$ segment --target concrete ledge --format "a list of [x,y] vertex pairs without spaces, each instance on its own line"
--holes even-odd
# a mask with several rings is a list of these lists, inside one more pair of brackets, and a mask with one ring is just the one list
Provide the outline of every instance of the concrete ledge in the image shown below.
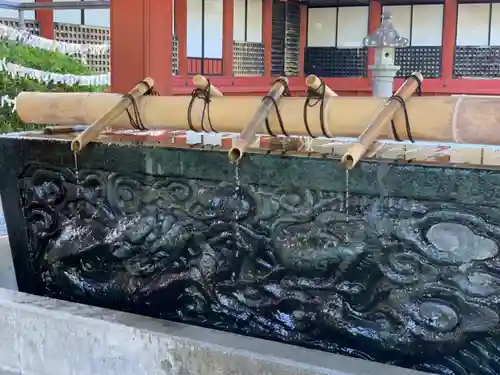
[[355,375],[415,375],[424,373],[347,357],[206,329],[51,299],[26,294],[0,288],[0,368],[18,374],[55,375],[209,375]]
[[[0,236],[0,288],[12,289],[13,290],[18,290],[17,285],[14,268],[11,251],[9,243],[8,237],[4,236]],[[1,230],[1,221],[0,223],[0,232]]]

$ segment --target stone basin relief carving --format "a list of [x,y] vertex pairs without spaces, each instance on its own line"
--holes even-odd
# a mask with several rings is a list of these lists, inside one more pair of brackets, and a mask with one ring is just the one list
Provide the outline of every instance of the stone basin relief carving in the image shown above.
[[45,286],[45,295],[240,333],[441,374],[500,374],[499,301],[500,296],[499,217],[486,219],[475,207],[447,202],[416,201],[389,197],[350,195],[346,216],[344,193],[269,186],[235,186],[229,182],[128,175],[99,171],[79,171],[78,176],[70,169],[53,169],[30,166],[20,178],[19,186],[31,252],[31,266]]

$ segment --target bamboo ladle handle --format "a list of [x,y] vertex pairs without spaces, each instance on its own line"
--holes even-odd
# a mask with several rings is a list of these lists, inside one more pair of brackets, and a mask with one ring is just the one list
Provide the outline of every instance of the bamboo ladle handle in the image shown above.
[[118,103],[99,118],[82,133],[77,136],[71,143],[71,150],[74,152],[81,152],[87,144],[97,139],[99,135],[107,125],[117,118],[132,105],[134,101],[138,100],[142,96],[152,89],[154,85],[154,80],[148,77],[136,85],[128,94],[123,96]]
[[264,124],[270,113],[287,88],[288,84],[288,79],[285,77],[280,77],[273,85],[264,99],[255,112],[255,114],[236,139],[233,147],[229,150],[228,155],[230,161],[237,164],[246,150],[256,139],[257,130]]
[[[402,107],[401,103],[396,100],[388,100],[384,106],[374,119],[370,123],[359,137],[357,141],[349,148],[340,161],[346,169],[352,169],[367,152],[367,151],[378,138],[379,136],[395,117],[398,112]],[[395,95],[405,102],[409,100],[423,80],[422,74],[418,72],[415,72],[401,85]]]

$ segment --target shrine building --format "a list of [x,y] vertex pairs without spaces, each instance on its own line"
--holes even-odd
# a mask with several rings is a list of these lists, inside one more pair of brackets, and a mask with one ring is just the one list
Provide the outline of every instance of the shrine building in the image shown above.
[[[25,20],[35,22],[43,37],[79,42],[77,36],[63,35],[62,27],[84,30],[96,29],[111,41],[111,54],[107,68],[112,67],[112,90],[125,93],[138,81],[147,76],[153,77],[161,94],[185,94],[191,91],[191,79],[194,74],[203,74],[225,93],[237,95],[265,93],[273,77],[289,76],[291,93],[300,96],[304,91],[304,75],[315,73],[340,95],[372,95],[371,73],[368,68],[374,61],[374,49],[363,47],[363,39],[380,27],[382,12],[389,11],[392,15],[392,23],[399,34],[409,40],[407,47],[396,49],[395,64],[400,66],[393,85],[396,89],[412,71],[421,71],[425,78],[423,89],[424,95],[477,94],[500,95],[500,3],[448,0],[415,0],[411,2],[400,0],[371,1],[337,0],[282,1],[278,0],[110,0],[108,9],[62,10],[39,10],[25,13]],[[1,21],[18,16],[15,12],[2,9],[0,15]],[[42,3],[52,0],[35,0]]]

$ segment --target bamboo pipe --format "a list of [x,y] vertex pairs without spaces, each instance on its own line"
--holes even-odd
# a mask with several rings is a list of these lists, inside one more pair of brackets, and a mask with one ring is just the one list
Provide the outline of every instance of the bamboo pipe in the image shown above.
[[239,162],[249,145],[253,143],[256,139],[256,133],[258,128],[262,126],[277,102],[278,102],[285,91],[288,84],[288,80],[286,77],[282,77],[275,82],[262,102],[255,112],[254,116],[252,118],[247,124],[238,137],[235,142],[235,145],[229,150],[228,155],[231,162]]
[[74,152],[81,152],[85,146],[97,138],[104,128],[126,111],[133,103],[133,100],[137,100],[151,89],[154,85],[154,81],[148,77],[139,83],[128,93],[133,99],[123,96],[118,103],[109,109],[109,110],[96,120],[86,129],[73,140],[71,144],[71,150]]
[[319,94],[321,94],[321,88],[323,85],[324,89],[324,92],[325,96],[335,97],[339,95],[338,94],[327,86],[322,80],[315,75],[311,73],[306,79],[306,84],[310,89]]
[[[496,96],[434,96],[414,97],[408,102],[407,107],[413,139],[417,141],[495,145],[500,145],[500,132],[498,132],[498,120],[500,116],[500,97]],[[16,109],[21,120],[28,124],[80,125],[91,124],[122,99],[122,95],[110,93],[80,93],[22,92],[16,99]],[[355,97],[339,96],[329,98],[326,119],[330,125],[328,130],[332,137],[348,137],[357,138],[385,104],[387,99],[374,97]],[[180,131],[190,130],[186,120],[187,109],[191,100],[191,96],[145,96],[137,102],[144,126],[150,129],[166,129]],[[211,120],[217,132],[240,133],[244,124],[249,122],[262,102],[262,96],[226,96],[212,98],[210,105]],[[299,136],[309,136],[304,125],[303,117],[304,97],[284,97],[279,100],[280,111],[287,134]],[[319,119],[320,113],[320,105],[308,109],[309,126],[312,134],[319,137],[323,135]],[[132,129],[127,113],[122,113],[119,117],[109,123],[109,127],[116,129]],[[274,110],[268,118],[271,131],[277,135],[283,134]],[[402,139],[406,139],[405,122],[399,120],[399,114],[395,121],[398,134]],[[394,139],[389,125],[383,128],[378,136],[379,140]],[[193,111],[201,111],[204,104],[200,99],[193,104]],[[193,118],[193,124],[197,129],[201,128],[201,119]]]
[[197,88],[201,90],[205,90],[208,86],[208,91],[211,96],[215,96],[220,97],[224,95],[216,88],[216,87],[212,85],[208,79],[202,75],[195,75],[193,78],[193,83]]
[[[336,92],[332,90],[319,78],[316,75],[312,74],[306,78],[306,84],[308,88],[312,90],[318,94],[322,94],[322,85],[324,92],[325,96],[339,96]],[[367,157],[371,157],[375,155],[383,146],[383,144],[374,144],[367,150],[366,155]]]
[[73,133],[82,132],[87,129],[88,125],[84,125],[80,126],[50,126],[43,129],[43,133],[46,134],[66,134]]
[[[371,122],[359,137],[357,142],[353,143],[342,157],[341,162],[346,169],[352,169],[365,154],[368,150],[378,138],[383,131],[385,126],[387,128],[390,122],[395,116],[401,108],[401,103],[395,100],[388,100],[383,108]],[[420,73],[416,72],[405,81],[394,95],[399,97],[406,102],[412,97],[418,87],[419,83],[423,80],[423,76]],[[413,77],[414,75],[418,80]]]

